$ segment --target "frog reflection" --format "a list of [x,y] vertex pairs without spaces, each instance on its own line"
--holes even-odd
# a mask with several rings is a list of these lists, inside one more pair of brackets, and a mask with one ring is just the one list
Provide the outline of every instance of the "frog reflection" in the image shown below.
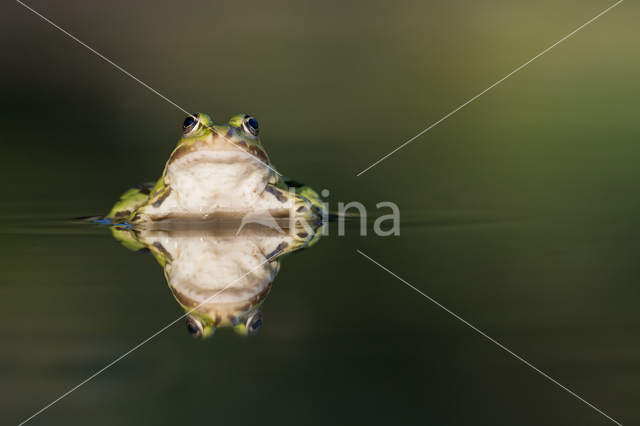
[[163,268],[169,286],[176,300],[186,312],[187,330],[195,337],[209,338],[217,328],[230,327],[239,334],[247,335],[257,332],[262,324],[262,306],[270,290],[281,263],[281,256],[315,244],[321,232],[316,225],[315,234],[301,240],[298,232],[292,232],[287,228],[283,230],[245,227],[235,235],[239,226],[226,224],[222,227],[203,229],[139,229],[115,226],[111,227],[114,237],[129,249],[140,251],[150,251]]

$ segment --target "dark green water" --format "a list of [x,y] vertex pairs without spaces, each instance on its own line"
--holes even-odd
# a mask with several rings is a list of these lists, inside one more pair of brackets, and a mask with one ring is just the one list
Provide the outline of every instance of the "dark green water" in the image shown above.
[[[215,423],[228,425],[265,424],[603,425],[615,424],[356,252],[362,251],[625,426],[638,423],[640,386],[640,185],[638,116],[640,109],[638,5],[626,1],[360,177],[358,173],[613,4],[601,1],[523,2],[279,3],[129,3],[33,2],[29,5],[184,108],[208,113],[219,123],[242,111],[260,120],[262,141],[273,163],[285,174],[332,193],[327,199],[334,210],[339,202],[360,201],[373,213],[377,202],[394,201],[402,211],[400,237],[359,236],[354,225],[340,238],[335,228],[313,248],[285,259],[263,308],[264,324],[259,333],[246,339],[221,329],[208,341],[190,339],[182,320],[29,422],[34,425],[78,425]],[[128,186],[157,178],[179,137],[184,114],[17,3],[5,2],[1,7],[0,127],[2,195],[0,222],[0,424],[18,424],[183,314],[168,288],[162,270],[151,256],[132,253],[116,243],[106,228],[75,223],[69,219],[105,213]]]

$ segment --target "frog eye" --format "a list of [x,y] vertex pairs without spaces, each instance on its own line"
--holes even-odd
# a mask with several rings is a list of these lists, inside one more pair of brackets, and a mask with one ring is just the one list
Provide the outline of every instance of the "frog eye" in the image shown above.
[[243,124],[245,131],[252,135],[258,137],[259,127],[257,120],[254,117],[247,116],[245,119]]
[[261,312],[257,312],[257,313],[247,319],[245,327],[248,334],[251,334],[257,332],[260,328],[262,324],[262,317]]
[[183,126],[183,136],[187,136],[189,135],[195,131],[200,127],[200,121],[197,113],[195,114],[191,114],[193,115],[187,117],[183,123],[182,128]]
[[187,329],[191,335],[195,338],[202,336],[204,331],[204,327],[201,321],[191,315],[187,315],[186,320]]

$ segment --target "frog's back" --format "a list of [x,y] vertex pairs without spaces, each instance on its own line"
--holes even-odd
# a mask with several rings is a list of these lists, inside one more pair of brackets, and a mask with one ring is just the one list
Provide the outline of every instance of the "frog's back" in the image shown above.
[[282,176],[281,181],[282,183],[281,187],[285,190],[293,190],[296,194],[301,196],[308,200],[318,211],[322,211],[323,209],[322,201],[318,193],[309,186],[305,184],[287,177]]
[[105,218],[116,221],[120,220],[125,221],[136,209],[149,200],[150,194],[156,182],[147,182],[129,189],[122,195]]

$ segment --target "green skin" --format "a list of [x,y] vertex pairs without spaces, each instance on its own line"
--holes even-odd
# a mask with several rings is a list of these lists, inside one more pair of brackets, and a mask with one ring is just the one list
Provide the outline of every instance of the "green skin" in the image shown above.
[[[247,126],[248,115],[242,114],[236,115],[225,125],[215,125],[207,114],[197,113],[197,126],[186,130],[168,161],[161,177],[155,184],[146,183],[130,189],[122,195],[105,218],[115,223],[126,222],[131,225],[168,220],[189,220],[206,219],[216,215],[223,217],[243,217],[248,211],[267,211],[274,217],[284,217],[294,214],[310,223],[322,220],[322,202],[317,193],[309,187],[287,179],[276,173],[257,135],[252,134]],[[290,188],[295,188],[295,194],[290,193]]]

